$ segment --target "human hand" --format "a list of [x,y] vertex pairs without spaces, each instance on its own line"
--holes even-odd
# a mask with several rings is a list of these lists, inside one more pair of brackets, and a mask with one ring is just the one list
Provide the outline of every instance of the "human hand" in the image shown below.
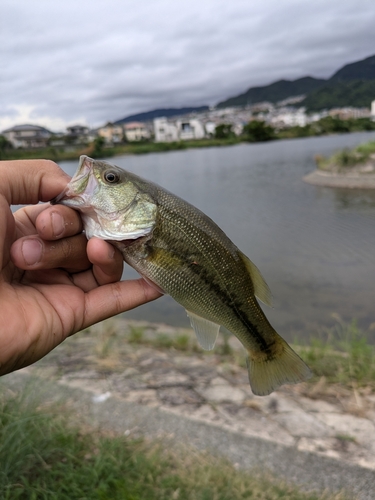
[[[94,238],[87,242],[78,213],[61,205],[52,206],[48,203],[36,204],[40,201],[46,202],[59,194],[70,179],[55,163],[45,160],[0,161],[0,375],[10,372],[37,361],[69,336],[97,322],[157,298],[161,295],[142,279],[120,282],[123,264],[123,259],[119,251],[107,242]],[[9,206],[18,204],[33,204],[11,213]]]

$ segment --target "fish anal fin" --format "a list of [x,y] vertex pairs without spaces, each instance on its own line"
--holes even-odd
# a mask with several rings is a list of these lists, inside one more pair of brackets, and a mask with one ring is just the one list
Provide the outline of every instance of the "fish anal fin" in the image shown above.
[[195,331],[197,338],[198,342],[203,349],[208,350],[213,350],[218,334],[220,327],[221,326],[208,320],[190,311],[186,310],[188,316],[192,327]]
[[312,372],[304,362],[293,350],[286,342],[282,340],[282,347],[276,355],[268,359],[258,359],[250,352],[247,361],[250,385],[253,393],[260,396],[268,395],[283,384],[298,383],[308,379],[312,376]]
[[257,267],[246,255],[241,252],[239,252],[242,259],[251,277],[254,287],[254,294],[265,304],[272,307],[272,295],[270,290],[267,284],[260,271]]

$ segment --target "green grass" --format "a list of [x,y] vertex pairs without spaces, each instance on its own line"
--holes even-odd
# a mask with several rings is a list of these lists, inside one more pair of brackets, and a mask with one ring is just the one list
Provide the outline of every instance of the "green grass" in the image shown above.
[[[338,320],[336,326],[322,331],[303,345],[296,341],[293,347],[313,371],[313,378],[308,382],[314,384],[323,376],[329,384],[340,384],[348,388],[359,387],[371,387],[375,392],[375,346],[370,342],[368,333],[359,329],[355,321],[348,324]],[[246,354],[243,348],[234,349],[229,342],[231,334],[225,331],[220,333],[218,343],[213,351],[202,351],[193,335],[160,333],[153,335],[146,335],[143,327],[130,326],[130,333],[126,341],[134,344],[145,345],[161,349],[172,349],[189,353],[199,353],[203,355],[218,355],[223,363],[229,363],[246,368]]]
[[71,160],[77,160],[81,154],[86,154],[94,158],[110,157],[128,154],[142,154],[180,150],[192,148],[213,147],[226,146],[240,143],[245,139],[238,137],[232,137],[225,139],[206,139],[186,141],[180,141],[168,143],[138,142],[120,144],[112,147],[104,147],[98,151],[94,149],[93,145],[79,147],[67,149],[51,147],[28,149],[10,149],[5,151],[0,154],[0,159],[5,160],[46,158],[54,161]]
[[369,342],[367,334],[358,328],[354,320],[351,324],[345,324],[340,322],[333,328],[323,333],[319,339],[312,339],[309,345],[303,347],[298,349],[299,353],[311,368],[315,376],[313,382],[316,378],[325,377],[328,383],[339,383],[350,388],[367,386],[372,387],[375,391],[375,346]]
[[345,149],[335,152],[331,157],[327,158],[319,156],[316,157],[317,165],[320,170],[344,172],[353,167],[359,165],[366,163],[369,159],[371,155],[375,154],[375,141],[371,141],[360,145],[351,150]]
[[101,434],[97,431],[75,427],[64,416],[66,410],[62,407],[45,407],[36,409],[34,404],[26,403],[22,396],[3,396],[0,401],[0,497],[5,500],[23,499],[28,500],[106,500],[168,500],[232,500],[243,499],[274,500],[278,499],[299,500],[337,500],[345,498],[343,494],[329,495],[301,492],[297,488],[264,473],[252,474],[237,470],[228,462],[194,450],[170,445],[167,449],[165,443],[142,440],[131,440],[123,436]]

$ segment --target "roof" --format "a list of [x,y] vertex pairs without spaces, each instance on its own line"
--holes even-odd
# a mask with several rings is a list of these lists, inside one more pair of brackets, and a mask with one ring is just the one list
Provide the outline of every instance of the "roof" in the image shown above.
[[28,124],[25,124],[21,125],[17,125],[8,129],[4,130],[3,133],[5,132],[20,131],[42,131],[50,133],[52,133],[52,132],[44,127],[36,125]]
[[128,122],[130,123],[125,123],[124,126],[125,129],[141,128],[145,128],[145,124],[142,122]]

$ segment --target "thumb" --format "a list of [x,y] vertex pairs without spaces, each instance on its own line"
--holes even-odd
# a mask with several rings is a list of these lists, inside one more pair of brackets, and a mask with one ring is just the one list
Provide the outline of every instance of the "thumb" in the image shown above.
[[9,205],[28,204],[36,204],[40,201],[48,201],[59,194],[70,180],[69,176],[55,163],[49,160],[15,160],[11,161],[0,161],[0,194],[4,195]]

